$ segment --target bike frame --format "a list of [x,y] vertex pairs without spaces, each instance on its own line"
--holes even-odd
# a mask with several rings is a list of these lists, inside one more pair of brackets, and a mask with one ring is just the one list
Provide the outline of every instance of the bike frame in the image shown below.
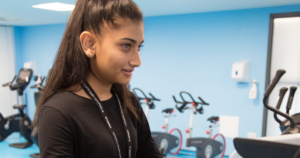
[[190,109],[192,109],[192,112],[190,117],[189,132],[188,137],[186,138],[191,138],[192,137],[193,127],[194,116],[196,112],[196,107],[194,106]]

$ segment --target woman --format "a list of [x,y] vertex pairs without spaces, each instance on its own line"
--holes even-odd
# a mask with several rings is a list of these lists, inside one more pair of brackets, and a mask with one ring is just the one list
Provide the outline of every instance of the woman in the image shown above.
[[135,3],[131,0],[78,0],[71,16],[61,43],[48,81],[40,100],[35,117],[38,127],[40,152],[42,158],[55,158],[59,157],[68,158],[158,158],[162,157],[154,141],[151,136],[150,129],[146,118],[138,101],[126,87],[130,80],[135,67],[141,66],[139,51],[144,40],[144,29],[142,15],[141,11]]

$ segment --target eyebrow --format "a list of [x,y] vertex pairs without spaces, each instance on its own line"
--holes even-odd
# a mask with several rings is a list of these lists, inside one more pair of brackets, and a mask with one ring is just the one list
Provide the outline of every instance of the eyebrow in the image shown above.
[[[136,40],[129,38],[123,38],[120,40],[128,40],[136,44],[138,42]],[[144,41],[141,42],[141,43],[142,44]]]

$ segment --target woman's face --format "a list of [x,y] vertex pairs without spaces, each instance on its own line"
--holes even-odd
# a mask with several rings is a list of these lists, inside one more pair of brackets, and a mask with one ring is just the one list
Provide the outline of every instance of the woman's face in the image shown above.
[[[110,84],[115,83],[122,84],[126,84],[130,82],[133,72],[135,68],[140,66],[141,64],[140,56],[139,52],[142,44],[144,40],[144,29],[143,22],[128,22],[123,21],[118,23],[119,27],[115,28],[105,25],[101,28],[101,35],[99,36],[92,35],[91,42],[90,40],[92,49],[87,55],[90,59],[91,68],[93,72],[100,81],[106,82]],[[92,52],[93,56],[89,56]]]

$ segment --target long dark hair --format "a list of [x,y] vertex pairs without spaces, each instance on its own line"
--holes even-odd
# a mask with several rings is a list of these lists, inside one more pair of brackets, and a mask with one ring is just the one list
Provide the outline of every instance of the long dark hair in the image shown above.
[[[79,35],[84,31],[91,31],[97,35],[101,35],[101,28],[105,22],[112,26],[116,25],[116,19],[129,20],[135,22],[143,21],[143,16],[141,11],[137,5],[131,0],[78,0],[72,13],[55,59],[51,72],[48,77],[46,86],[43,91],[34,116],[34,125],[37,125],[38,114],[43,104],[52,96],[56,93],[63,91],[72,86],[80,84],[84,80],[85,80],[90,69],[90,61],[86,56],[81,46]],[[138,117],[135,107],[132,104],[130,93],[126,85],[114,84],[111,86],[118,95],[124,106],[125,110],[128,109],[134,116]]]

